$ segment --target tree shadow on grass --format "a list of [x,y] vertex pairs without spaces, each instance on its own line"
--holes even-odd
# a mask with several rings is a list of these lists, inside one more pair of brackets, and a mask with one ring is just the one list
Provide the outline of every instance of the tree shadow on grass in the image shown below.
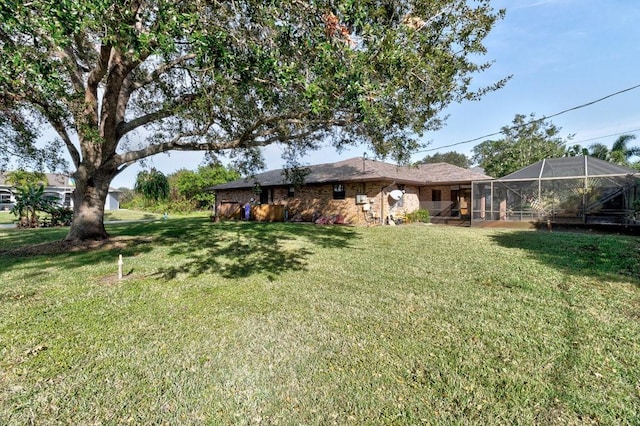
[[203,274],[214,273],[226,278],[243,278],[255,274],[265,274],[269,280],[275,280],[278,274],[290,271],[304,270],[314,252],[313,247],[317,246],[325,248],[348,248],[356,233],[352,228],[333,226],[320,227],[307,224],[239,222],[228,222],[215,224],[190,220],[184,226],[167,228],[160,236],[170,247],[169,255],[186,257],[186,261],[180,264],[160,268],[155,275],[169,280],[180,274],[195,276]]
[[159,214],[147,213],[143,213],[141,216],[137,215],[130,217],[123,216],[123,217],[119,216],[117,213],[105,212],[104,221],[110,223],[124,222],[147,221],[159,220],[163,217]]
[[[590,320],[592,314],[585,312],[584,301],[571,287],[574,276],[584,276],[603,282],[620,283],[626,285],[632,283],[636,288],[640,286],[640,240],[634,237],[606,234],[562,232],[552,232],[511,231],[492,234],[492,239],[500,246],[526,252],[532,259],[561,272],[565,275],[554,291],[559,299],[555,306],[563,315],[555,317],[553,325],[557,334],[554,360],[549,363],[548,380],[549,390],[546,398],[540,400],[536,415],[536,423],[544,424],[555,423],[560,419],[568,423],[579,414],[575,407],[575,400],[582,398],[574,389],[577,369],[584,368],[584,360],[593,349],[590,340],[594,334]],[[632,320],[634,302],[630,301],[628,306],[620,313]],[[610,336],[611,342],[616,340],[615,336]]]
[[[314,252],[314,247],[331,248],[348,248],[356,234],[354,228],[335,226],[316,226],[308,224],[241,222],[212,223],[205,218],[178,218],[166,221],[144,222],[108,225],[108,230],[112,236],[110,240],[73,245],[61,239],[66,233],[39,232],[26,234],[16,232],[2,237],[12,241],[8,249],[0,250],[0,264],[5,272],[19,266],[30,279],[37,279],[45,274],[47,268],[59,268],[68,271],[89,265],[116,264],[119,254],[128,257],[149,254],[156,249],[166,251],[172,260],[157,264],[157,270],[152,276],[170,279],[182,274],[193,276],[204,274],[215,274],[228,278],[239,278],[257,274],[266,274],[272,281],[279,274],[287,271],[304,270]],[[151,259],[148,264],[154,265],[155,260]]]
[[89,265],[98,265],[104,263],[116,264],[119,255],[128,256],[133,256],[152,251],[153,238],[144,236],[116,236],[110,239],[98,241],[88,241],[80,243],[61,240],[54,240],[20,246],[0,251],[0,265],[4,271],[8,271],[15,267],[19,267],[25,271],[23,278],[31,280],[49,274],[48,269],[53,267],[70,271],[77,268]]
[[582,275],[616,281],[633,281],[636,285],[640,285],[640,240],[633,237],[614,235],[562,232],[540,232],[522,231],[514,232],[497,233],[492,237],[495,242],[501,246],[526,251],[532,257],[545,264],[573,275]]

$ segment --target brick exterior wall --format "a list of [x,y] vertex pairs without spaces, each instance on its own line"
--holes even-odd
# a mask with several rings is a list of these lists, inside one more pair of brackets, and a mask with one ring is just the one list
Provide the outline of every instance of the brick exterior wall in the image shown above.
[[[420,208],[430,211],[430,217],[442,215],[448,216],[453,206],[452,193],[450,186],[435,185],[437,186],[421,187],[419,194],[420,204]],[[440,201],[434,201],[434,192],[440,191]]]
[[[361,225],[385,218],[391,213],[395,216],[402,216],[424,207],[425,203],[431,200],[432,190],[437,189],[441,190],[443,201],[451,202],[451,188],[447,186],[423,187],[398,185],[387,182],[378,181],[376,182],[350,182],[344,184],[345,192],[345,199],[341,200],[333,199],[333,184],[309,185],[293,189],[293,197],[289,197],[289,187],[279,187],[267,188],[269,196],[268,204],[285,205],[287,220],[301,220],[307,222],[313,221],[320,217],[332,218],[340,215],[347,224]],[[253,199],[255,204],[260,199],[260,195],[255,193],[252,189],[239,189],[235,190],[216,190],[216,212],[222,219],[229,218],[240,219],[239,209]],[[403,188],[404,194],[401,205],[397,205],[388,195],[390,191]],[[356,204],[356,194],[365,194],[369,202],[367,211],[364,204]]]

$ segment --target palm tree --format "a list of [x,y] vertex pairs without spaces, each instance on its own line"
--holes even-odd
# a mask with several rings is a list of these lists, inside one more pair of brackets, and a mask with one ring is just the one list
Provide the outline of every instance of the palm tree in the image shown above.
[[[23,170],[17,170],[8,174],[7,181],[13,185],[12,191],[16,200],[11,212],[21,219],[21,226],[32,227],[39,227],[37,211],[47,211],[47,209],[54,206],[55,202],[45,195],[44,190],[48,182],[45,174],[41,172],[31,172]],[[21,218],[25,218],[24,223]]]
[[594,144],[589,147],[590,156],[615,163],[621,165],[628,166],[632,165],[630,159],[635,156],[640,156],[640,147],[629,147],[629,142],[635,139],[637,135],[630,134],[626,134],[618,137],[610,150],[606,145],[599,143]]
[[[20,218],[22,226],[34,228],[39,226],[37,212],[40,211],[46,212],[56,204],[53,200],[45,195],[44,191],[45,187],[41,184],[28,183],[22,186],[14,187],[14,194],[16,202],[11,211],[14,214]],[[21,220],[25,217],[25,223]]]
[[630,141],[635,139],[636,135],[630,134],[620,135],[613,144],[610,153],[611,161],[617,164],[624,165],[630,165],[630,158],[635,156],[640,155],[640,147],[629,147],[628,145]]
[[160,200],[164,200],[168,198],[170,190],[170,186],[167,177],[161,172],[152,167],[148,172],[144,170],[138,173],[134,189],[137,192],[141,193],[147,202],[156,202]]
[[589,148],[590,153],[589,155],[591,156],[602,160],[609,161],[610,157],[610,153],[609,148],[605,145],[601,143],[595,143],[597,144],[592,144]]

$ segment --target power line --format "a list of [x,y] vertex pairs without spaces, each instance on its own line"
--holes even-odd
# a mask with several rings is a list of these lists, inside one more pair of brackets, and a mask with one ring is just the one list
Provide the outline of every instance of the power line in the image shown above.
[[[612,97],[635,89],[640,87],[640,84],[624,89],[589,102],[573,107],[566,109],[554,114],[542,117],[520,125],[511,126],[507,126],[507,129],[512,130],[527,126],[534,123],[542,121],[576,110],[598,103]],[[415,152],[417,153],[421,153],[439,150],[444,148],[448,148],[469,143],[474,142],[503,133],[502,129],[501,131],[462,141],[451,144],[441,146],[437,148],[430,148]]]
[[633,129],[627,131],[619,132],[592,138],[575,141],[571,141],[572,143],[577,144],[585,142],[607,138],[608,137],[621,135],[640,131],[640,129]]

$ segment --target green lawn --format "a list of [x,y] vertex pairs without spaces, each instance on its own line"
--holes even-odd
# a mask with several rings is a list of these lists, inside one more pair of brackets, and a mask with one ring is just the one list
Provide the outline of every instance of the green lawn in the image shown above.
[[[123,209],[113,210],[105,211],[105,221],[109,222],[114,221],[137,221],[158,220],[163,219],[163,215],[149,212]],[[0,224],[11,224],[16,223],[17,220],[15,215],[8,211],[0,210]],[[197,212],[189,214],[181,215],[177,215],[178,217],[208,217],[211,213],[207,211]],[[48,215],[41,213],[42,218]],[[172,214],[170,216],[172,219],[176,215]]]
[[[113,210],[105,211],[105,221],[109,222],[114,221],[141,221],[158,220],[163,219],[163,215],[161,214],[149,212],[123,209]],[[170,218],[207,218],[211,215],[211,211],[196,211],[196,212],[177,214],[172,213],[167,216]]]
[[[121,209],[119,210],[111,210],[105,212],[105,221],[121,221],[144,220],[153,220],[162,219],[162,215],[154,213],[122,209]],[[0,224],[9,224],[16,223],[17,220],[15,215],[8,211],[0,211]],[[45,216],[47,215],[41,212],[41,216]]]
[[[329,227],[301,224],[213,223],[199,217],[107,226],[115,239],[109,246],[57,255],[41,244],[36,257],[22,246],[63,238],[67,229],[0,230],[0,356],[0,424],[58,423],[85,424],[563,424],[640,424],[640,239],[622,236],[479,229],[413,225],[371,228]],[[117,255],[123,254],[125,278],[117,281]]]
[[15,215],[13,214],[8,210],[0,210],[0,224],[10,224],[15,223],[16,219]]
[[123,209],[117,210],[111,210],[105,211],[105,221],[121,221],[144,220],[154,220],[161,219],[162,215],[154,213]]

